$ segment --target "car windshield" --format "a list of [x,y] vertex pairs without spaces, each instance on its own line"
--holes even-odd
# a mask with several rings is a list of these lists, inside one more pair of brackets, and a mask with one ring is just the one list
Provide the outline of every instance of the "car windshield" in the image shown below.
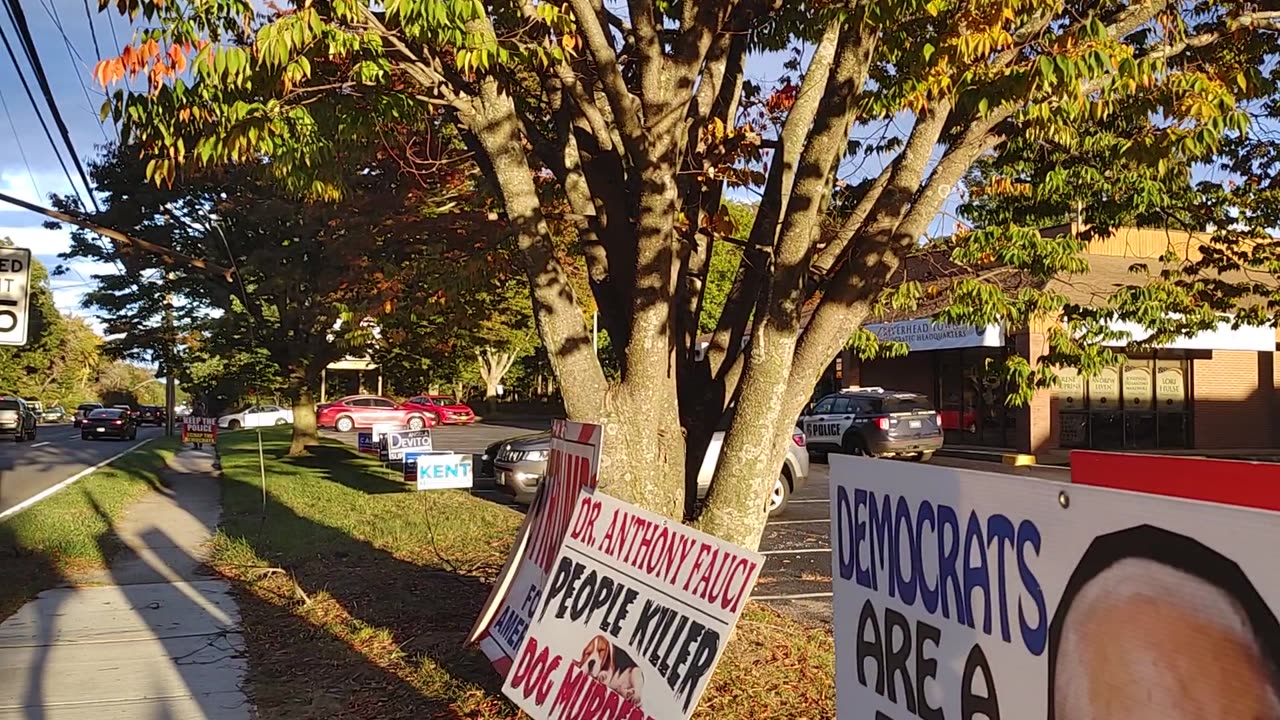
[[19,410],[19,403],[15,400],[0,400],[0,410]]
[[115,419],[121,417],[124,411],[113,408],[105,408],[103,409],[97,409],[90,413],[88,417],[92,419]]
[[460,404],[453,398],[449,396],[431,396],[431,400],[438,405],[456,405]]

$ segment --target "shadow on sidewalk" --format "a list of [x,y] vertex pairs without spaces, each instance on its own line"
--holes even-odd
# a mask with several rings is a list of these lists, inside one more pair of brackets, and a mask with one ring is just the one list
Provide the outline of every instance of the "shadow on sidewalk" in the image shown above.
[[[151,584],[120,586],[134,609],[164,646],[178,680],[194,699],[203,717],[211,719],[250,717],[239,696],[226,694],[225,682],[210,685],[212,674],[240,658],[247,658],[252,685],[244,687],[258,707],[259,716],[289,720],[308,718],[461,718],[446,702],[422,694],[403,678],[379,664],[333,632],[302,617],[295,598],[273,596],[252,579],[228,577],[242,624],[243,642],[233,641],[237,624],[233,606],[216,603],[216,593],[170,593],[166,607],[157,607]],[[218,481],[210,476],[175,473],[166,478],[180,507],[190,512],[184,504],[180,483]],[[331,541],[346,548],[330,555],[370,558],[354,540],[335,533]],[[162,673],[150,678],[155,696],[174,694],[175,678]],[[148,547],[171,547],[174,543],[162,530],[156,529],[143,533]],[[41,706],[41,678],[34,678],[30,686],[30,706]],[[310,525],[309,534],[317,532],[315,525],[288,512],[293,521]],[[163,706],[154,716],[155,720],[170,718],[169,708]],[[172,567],[151,567],[159,575],[173,575]],[[360,611],[362,621],[378,625],[378,621]],[[173,617],[184,617],[185,628],[175,625]],[[383,567],[361,569],[383,573]],[[357,612],[361,609],[340,601]]]

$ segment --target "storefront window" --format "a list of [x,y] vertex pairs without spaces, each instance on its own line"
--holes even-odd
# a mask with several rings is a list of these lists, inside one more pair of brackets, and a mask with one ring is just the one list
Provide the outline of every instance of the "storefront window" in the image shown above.
[[1062,368],[1057,371],[1058,381],[1053,391],[1053,396],[1060,411],[1065,412],[1080,411],[1084,406],[1084,381],[1078,370],[1074,368]]
[[1008,447],[1013,416],[1006,406],[1007,391],[999,369],[1007,350],[1000,348],[974,348],[959,350],[937,351],[938,408],[947,442],[962,444]]
[[1117,410],[1119,406],[1119,370],[1115,367],[1106,367],[1088,379],[1088,393],[1091,409],[1096,411],[1109,410]]
[[1187,391],[1186,386],[1186,372],[1185,361],[1169,360],[1157,360],[1156,369],[1156,390],[1157,410],[1161,412],[1185,412]]
[[1055,406],[1058,413],[1060,446],[1103,449],[1144,449],[1190,447],[1191,439],[1187,383],[1189,364],[1186,359],[1160,358],[1130,358],[1122,366],[1106,368],[1084,381],[1074,369],[1059,369],[1059,385],[1054,391]]
[[1126,363],[1123,367],[1123,392],[1126,410],[1151,410],[1153,403],[1153,384],[1151,361],[1135,363]]

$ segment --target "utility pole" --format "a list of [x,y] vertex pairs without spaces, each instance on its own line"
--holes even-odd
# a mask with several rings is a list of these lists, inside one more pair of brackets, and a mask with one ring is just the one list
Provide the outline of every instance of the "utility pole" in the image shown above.
[[174,300],[172,292],[172,283],[176,276],[173,271],[167,271],[166,276],[167,284],[165,298],[165,356],[166,376],[165,380],[166,436],[171,438],[174,434],[174,417],[176,401],[175,361],[176,353],[176,341],[174,329]]

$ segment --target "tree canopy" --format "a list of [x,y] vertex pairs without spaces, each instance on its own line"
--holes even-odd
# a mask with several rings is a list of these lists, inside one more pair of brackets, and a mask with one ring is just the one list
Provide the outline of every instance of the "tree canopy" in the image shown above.
[[[1082,269],[1080,237],[1045,238],[1035,223],[1074,191],[1104,190],[1106,169],[1136,169],[1106,200],[1137,216],[1177,215],[1196,166],[1224,161],[1252,174],[1273,159],[1250,115],[1275,116],[1276,12],[1247,2],[937,0],[780,3],[773,0],[629,1],[621,15],[597,0],[545,2],[304,2],[260,16],[248,0],[189,4],[120,0],[118,8],[154,22],[122,56],[98,65],[100,82],[146,74],[147,93],[118,92],[108,108],[145,154],[152,179],[182,183],[182,167],[249,163],[306,196],[337,199],[362,178],[344,159],[383,136],[455,137],[472,153],[479,177],[520,251],[537,326],[572,417],[600,421],[607,430],[601,488],[669,516],[683,516],[730,540],[754,546],[763,526],[762,500],[776,477],[788,431],[833,355],[852,340],[865,352],[877,351],[859,326],[886,305],[909,309],[928,289],[897,274],[955,190],[978,164],[986,194],[1039,210],[989,208],[983,227],[953,235],[942,250],[973,273],[949,283],[945,320],[978,324],[1069,320],[1051,328],[1051,362],[1098,363],[1107,358],[1087,326],[1099,317],[1034,288],[1011,294],[979,270],[999,262],[1041,278]],[[705,357],[697,342],[715,248],[736,232],[723,199],[729,188],[750,188],[761,197]],[[572,224],[596,306],[618,356],[620,376],[608,379],[594,351],[580,300],[556,249],[555,225]],[[730,401],[738,405],[707,501],[696,509],[692,484],[714,422]],[[1208,322],[1206,312],[1154,315],[1155,289],[1136,279],[1133,291],[1118,294],[1136,317],[1189,331]],[[770,88],[746,80],[753,51],[794,49],[787,76]],[[1261,221],[1216,226],[1232,263],[1274,258],[1241,254],[1242,238],[1260,239]],[[1053,381],[1051,364],[1015,356],[1009,373],[1028,388]],[[1270,200],[1218,187],[1219,208],[1247,213]],[[1187,293],[1212,294],[1220,316],[1241,298],[1193,279]],[[844,177],[866,155],[877,169]]]

